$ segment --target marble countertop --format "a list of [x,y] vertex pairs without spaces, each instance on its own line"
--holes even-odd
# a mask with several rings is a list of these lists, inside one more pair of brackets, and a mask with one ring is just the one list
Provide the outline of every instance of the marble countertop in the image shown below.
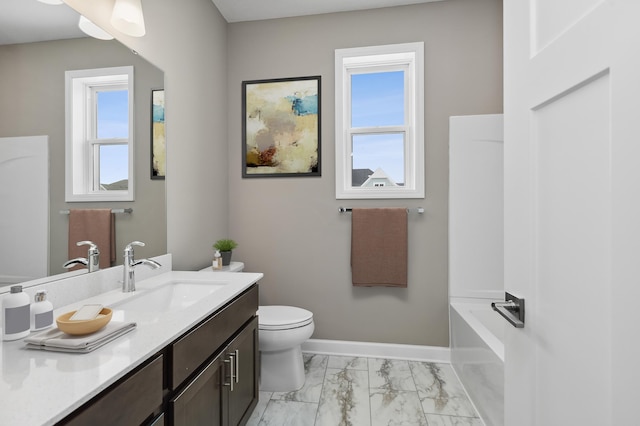
[[[119,288],[54,310],[54,317],[78,308],[87,303],[99,303],[113,309],[113,321],[136,321],[136,329],[90,353],[77,354],[26,349],[23,340],[0,342],[0,424],[9,426],[52,425],[59,421],[142,363],[192,327],[263,277],[259,273],[205,272],[171,271],[137,282],[135,293],[122,293]],[[180,309],[160,314],[152,309],[132,312],[118,306],[133,298],[144,298],[145,294],[171,281],[188,280],[224,282],[224,286],[190,305],[188,309]]]

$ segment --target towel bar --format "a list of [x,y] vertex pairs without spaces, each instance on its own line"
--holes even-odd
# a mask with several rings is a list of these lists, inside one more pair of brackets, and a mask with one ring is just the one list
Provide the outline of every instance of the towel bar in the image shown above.
[[[418,207],[416,208],[407,208],[407,212],[410,213],[413,211],[417,212],[419,214],[423,214],[424,212],[424,208],[422,207]],[[347,212],[351,212],[352,210],[352,208],[350,208],[338,207],[338,211],[341,213]]]
[[[133,212],[133,208],[126,208],[122,209],[111,209],[111,212],[114,213],[125,213],[129,214]],[[59,214],[66,214],[66,215],[70,214],[70,210],[60,210]]]

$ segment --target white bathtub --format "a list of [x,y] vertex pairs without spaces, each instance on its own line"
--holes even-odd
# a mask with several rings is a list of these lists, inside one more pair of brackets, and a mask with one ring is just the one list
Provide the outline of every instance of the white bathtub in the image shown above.
[[452,300],[450,306],[451,346],[451,362],[453,367],[481,416],[487,426],[504,426],[504,346],[503,342],[505,327],[509,324],[490,308],[490,300],[481,300],[472,303],[467,301],[459,302]]

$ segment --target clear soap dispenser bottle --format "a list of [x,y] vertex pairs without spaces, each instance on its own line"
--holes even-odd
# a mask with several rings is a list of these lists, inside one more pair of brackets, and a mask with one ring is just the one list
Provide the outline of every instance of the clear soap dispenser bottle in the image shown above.
[[30,299],[28,295],[22,291],[22,285],[15,285],[10,287],[10,294],[6,295],[2,302],[3,330],[3,340],[8,341],[21,339],[28,336],[30,332],[30,323],[29,319],[30,311]]
[[41,290],[35,293],[35,303],[31,305],[30,314],[30,325],[31,331],[37,331],[45,329],[53,325],[53,304],[45,298],[47,294],[46,290]]

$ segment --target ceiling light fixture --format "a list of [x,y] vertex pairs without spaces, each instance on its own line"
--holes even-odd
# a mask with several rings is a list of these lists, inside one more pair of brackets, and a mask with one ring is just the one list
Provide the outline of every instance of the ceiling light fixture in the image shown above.
[[81,15],[79,19],[78,27],[86,34],[94,38],[105,40],[111,40],[115,37],[105,31],[87,18]]
[[146,33],[141,3],[141,0],[116,0],[112,13],[110,24],[119,31],[127,35],[135,37],[142,37]]

